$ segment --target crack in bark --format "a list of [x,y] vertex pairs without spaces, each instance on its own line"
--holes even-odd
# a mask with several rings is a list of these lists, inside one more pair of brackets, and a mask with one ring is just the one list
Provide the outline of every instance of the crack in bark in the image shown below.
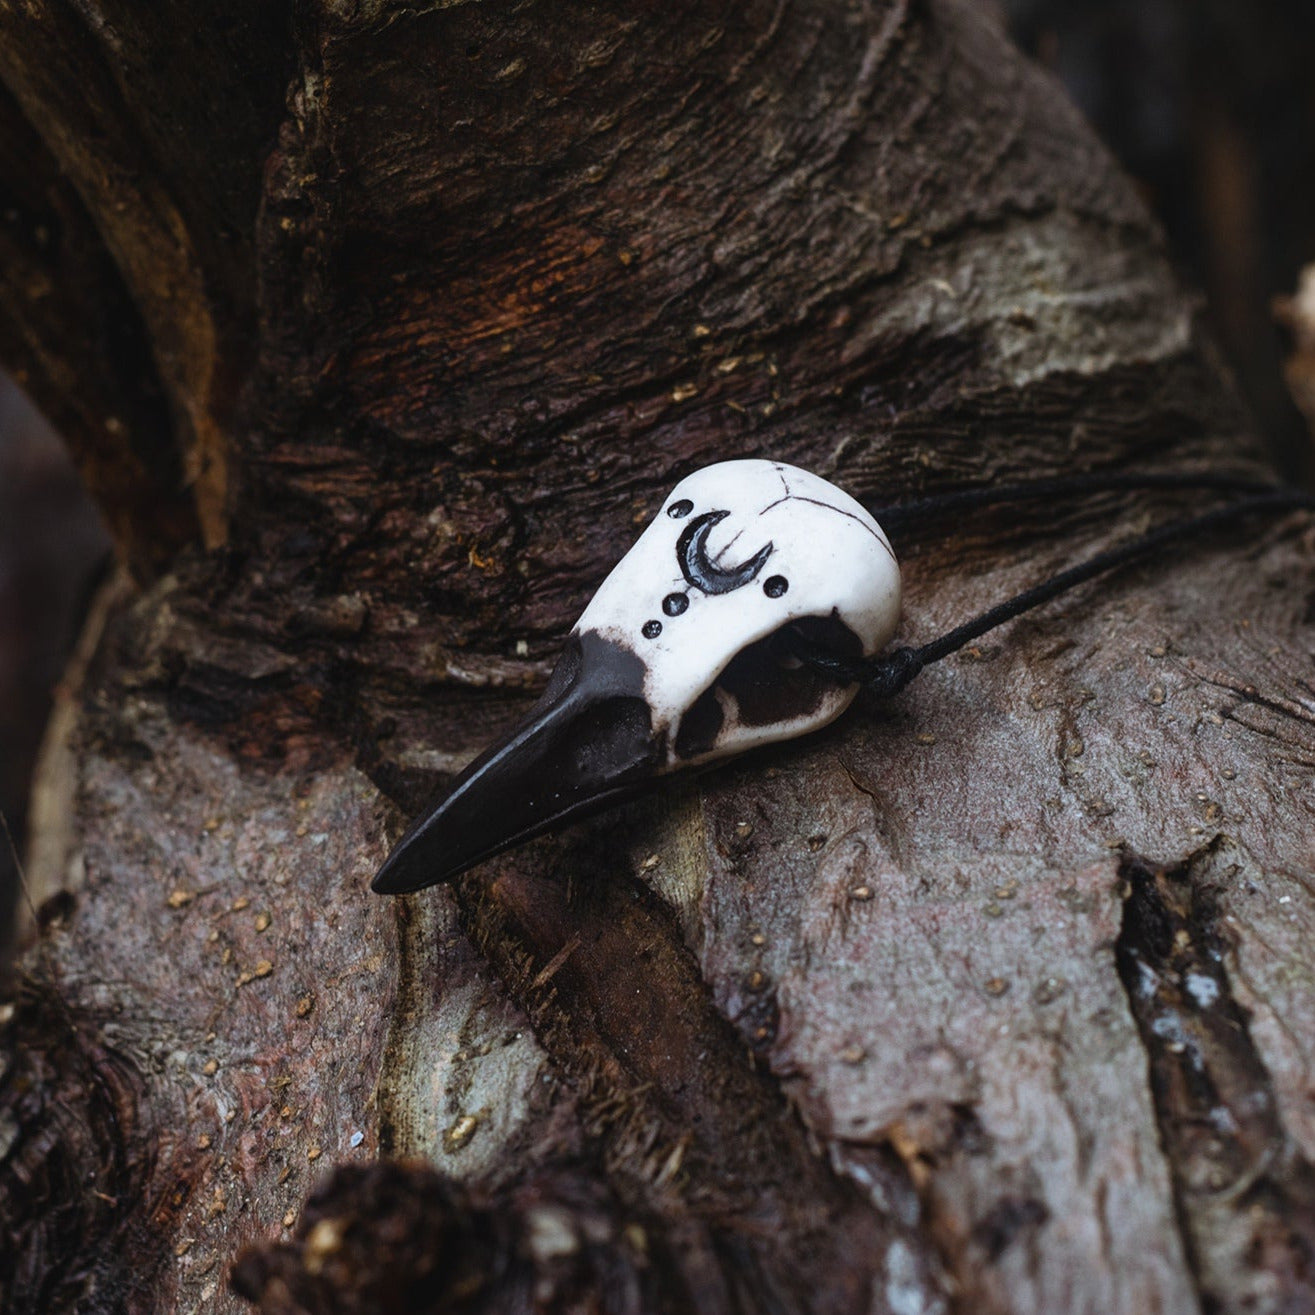
[[[542,863],[496,864],[460,883],[457,896],[480,947],[529,1016],[545,1049],[579,1093],[581,1114],[612,1191],[627,1208],[662,1222],[670,1239],[696,1239],[700,1266],[714,1259],[733,1309],[791,1312],[865,1310],[897,1271],[927,1312],[946,1308],[939,1260],[912,1228],[877,1212],[856,1186],[819,1161],[808,1134],[769,1075],[759,1070],[725,1018],[718,1013],[670,915],[646,889],[616,874],[606,825],[594,828],[547,872]],[[562,871],[597,873],[586,889],[569,890]],[[555,962],[569,943],[577,946],[541,987],[544,966]],[[779,1254],[779,1237],[796,1240],[791,1256]],[[696,1309],[721,1309],[719,1300]]]
[[1226,966],[1228,947],[1222,935],[1208,872],[1218,841],[1174,866],[1159,866],[1133,854],[1125,857],[1121,871],[1129,886],[1116,954],[1119,973],[1146,1052],[1162,1144],[1171,1169],[1176,1209],[1195,1281],[1206,1311],[1297,1312],[1315,1304],[1315,1173],[1281,1123],[1270,1079],[1250,1033],[1248,1016],[1233,997]]

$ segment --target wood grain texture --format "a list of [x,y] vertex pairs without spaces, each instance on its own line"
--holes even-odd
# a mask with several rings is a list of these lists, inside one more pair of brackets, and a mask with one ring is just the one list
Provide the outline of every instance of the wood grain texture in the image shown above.
[[[226,1275],[240,1251],[239,1290],[270,1312],[395,1308],[890,1312],[1295,1310],[1309,1287],[1310,1027],[1315,988],[1302,951],[1310,918],[1310,538],[1304,517],[1244,529],[1094,585],[931,670],[891,705],[861,704],[820,738],[766,752],[486,865],[451,888],[385,903],[365,885],[408,812],[523,709],[587,596],[676,479],[707,460],[760,454],[802,464],[870,498],[1071,469],[1264,468],[1142,205],[1057,91],[971,3],[399,4],[323,2],[288,15],[289,62],[263,44],[247,83],[216,82],[249,127],[218,134],[211,208],[180,200],[195,162],[162,126],[116,130],[160,159],[113,225],[89,181],[78,182],[153,346],[177,336],[170,443],[193,452],[199,406],[223,450],[223,552],[191,548],[110,621],[70,739],[76,805],[67,889],[48,900],[8,1042],[64,1009],[89,1040],[40,1090],[124,1073],[114,1125],[92,1122],[84,1157],[134,1169],[80,1197],[58,1170],[72,1134],[38,1104],[9,1117],[0,1201],[19,1202],[0,1285],[31,1307],[34,1276],[108,1309],[244,1310]],[[1147,495],[927,525],[905,542],[907,639],[926,639],[1000,597],[1175,510],[1175,499]],[[0,75],[25,107],[46,105],[74,163],[106,109],[90,97],[62,116],[2,60]],[[86,1217],[59,1254],[41,1250],[53,1211],[94,1191],[135,1206]],[[209,226],[256,196],[260,218],[223,260]],[[118,249],[168,214],[176,243],[139,267]],[[151,282],[174,263],[193,281],[169,328]],[[256,149],[279,70],[289,70],[286,111],[267,155]],[[35,0],[20,11],[34,41],[68,43]],[[16,1165],[48,1165],[41,1202],[21,1195]],[[1181,918],[1190,945],[1152,936],[1156,908]],[[0,1111],[19,1110],[13,1065],[0,1076]],[[1198,1054],[1220,1099],[1184,1078]],[[204,114],[176,130],[211,143]],[[1138,994],[1140,960],[1160,985]]]

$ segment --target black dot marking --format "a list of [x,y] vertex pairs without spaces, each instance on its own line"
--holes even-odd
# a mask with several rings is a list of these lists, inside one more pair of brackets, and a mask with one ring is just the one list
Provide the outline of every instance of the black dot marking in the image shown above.
[[693,502],[688,499],[681,499],[672,504],[667,511],[669,517],[675,519],[679,519],[688,515],[693,508]]
[[774,575],[765,580],[763,586],[764,593],[771,598],[779,598],[787,592],[789,585],[785,577],[778,575]]
[[665,597],[662,604],[662,609],[667,616],[674,617],[682,614],[687,610],[689,603],[687,594],[680,592],[673,592]]
[[654,639],[660,635],[662,631],[662,623],[654,619],[645,622],[642,628],[642,633],[645,638]]

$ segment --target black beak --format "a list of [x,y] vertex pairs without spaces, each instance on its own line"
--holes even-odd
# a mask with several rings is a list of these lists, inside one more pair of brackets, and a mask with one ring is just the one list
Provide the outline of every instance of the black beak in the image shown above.
[[634,653],[593,632],[572,636],[541,700],[505,740],[486,751],[465,769],[446,793],[414,823],[388,856],[371,884],[376,893],[403,894],[453,878],[474,865],[540,833],[636,792],[659,771],[665,756],[665,735],[653,735],[651,711],[643,696],[645,665]]

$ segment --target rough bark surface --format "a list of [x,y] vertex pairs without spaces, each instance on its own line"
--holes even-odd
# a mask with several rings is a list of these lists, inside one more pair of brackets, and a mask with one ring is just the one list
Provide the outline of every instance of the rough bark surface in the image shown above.
[[[34,157],[18,207],[59,203],[70,241],[26,254],[57,291],[52,302],[18,280],[0,343],[55,415],[70,374],[89,380],[78,414],[101,417],[162,399],[138,424],[67,426],[141,582],[104,599],[98,643],[47,750],[42,788],[70,801],[41,826],[29,875],[41,929],[7,1020],[0,1083],[0,1286],[13,1309],[290,1310],[1163,1311],[1304,1309],[1315,1272],[1311,823],[1315,706],[1308,615],[1314,545],[1300,515],[1123,572],[931,670],[891,705],[865,701],[822,737],[757,756],[485,865],[450,888],[386,902],[365,887],[409,811],[525,705],[587,595],[679,475],[718,457],[772,454],[875,498],[1071,469],[1262,468],[1139,201],[1049,80],[1021,60],[976,3],[427,4],[167,5],[159,28],[108,0],[0,8],[0,150]],[[925,528],[906,542],[906,639],[920,639],[1169,510],[1165,499],[1100,499]],[[94,334],[63,334],[92,266],[138,334],[123,366],[106,367]],[[136,460],[163,491],[134,506]]]

